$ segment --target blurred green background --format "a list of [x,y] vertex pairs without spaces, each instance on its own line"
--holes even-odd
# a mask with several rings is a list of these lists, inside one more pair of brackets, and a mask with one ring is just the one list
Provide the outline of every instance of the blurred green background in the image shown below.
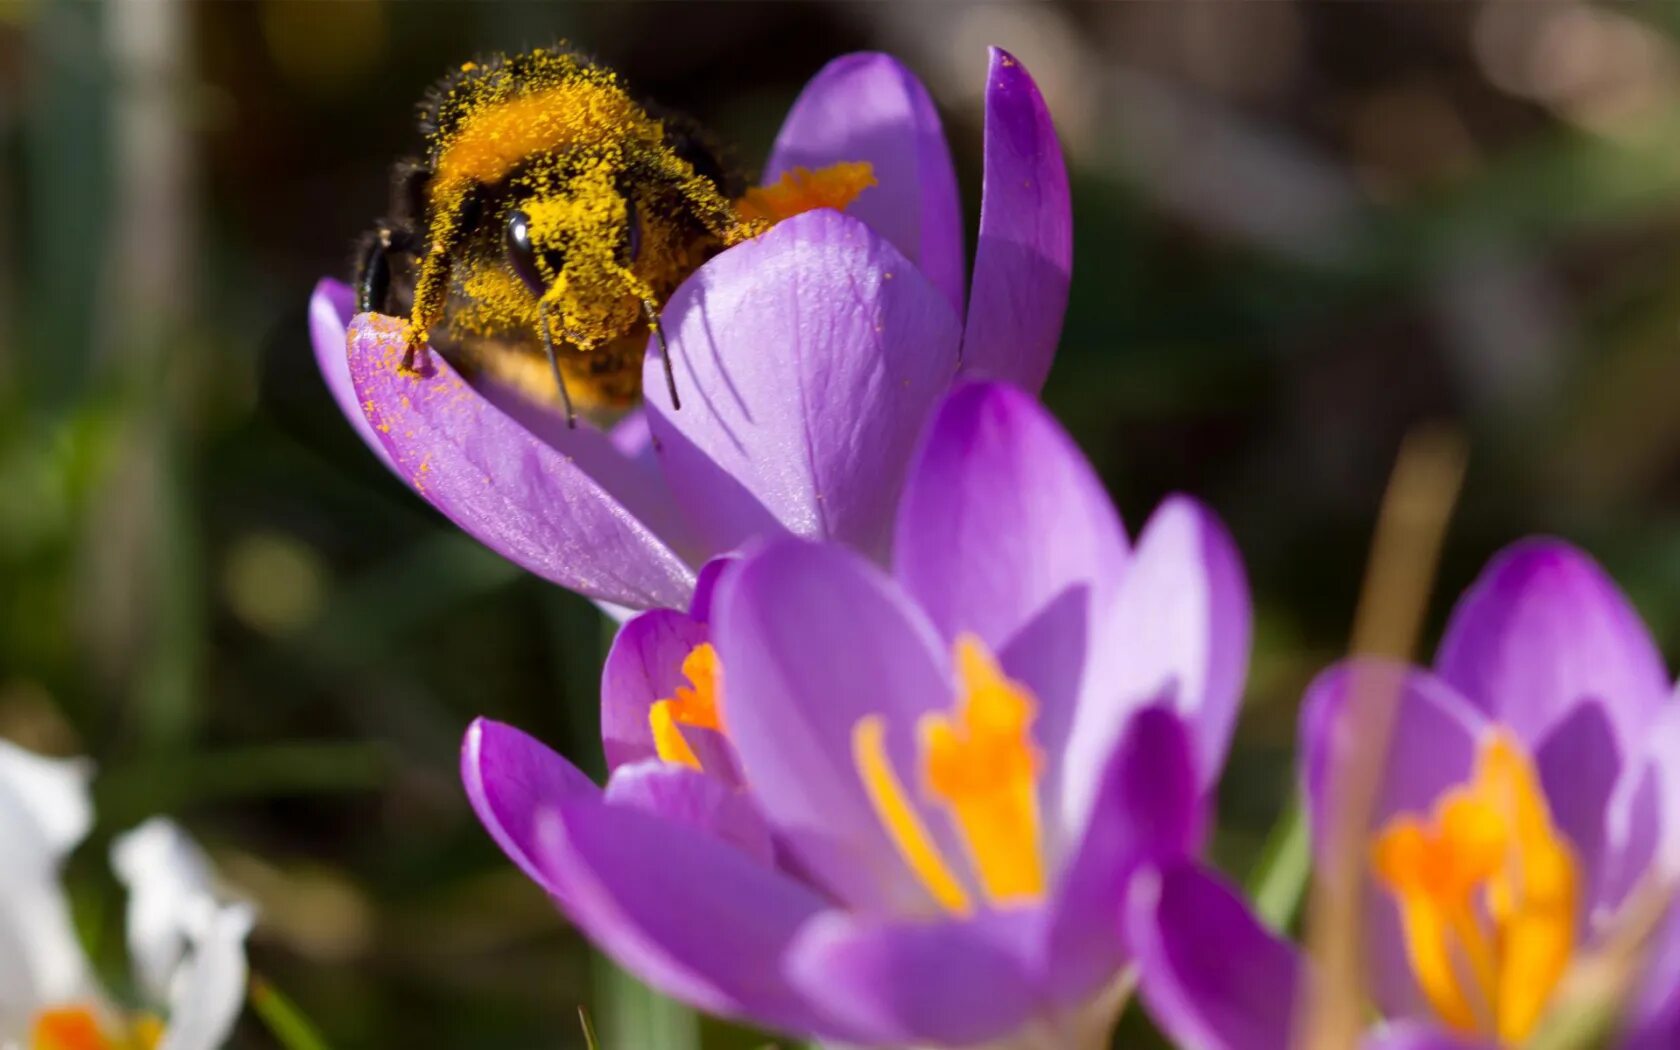
[[[607,1047],[694,1046],[694,1034],[617,993],[609,971],[493,847],[468,813],[454,775],[460,731],[479,712],[515,722],[598,765],[595,683],[607,629],[589,604],[526,576],[464,539],[382,470],[339,417],[313,369],[304,306],[319,275],[346,276],[350,242],[384,206],[387,164],[417,145],[411,108],[431,78],[473,54],[570,38],[619,68],[649,94],[708,122],[751,168],[804,80],[836,53],[891,49],[921,72],[942,107],[971,215],[978,206],[979,106],[987,43],[1009,46],[1036,74],[1058,119],[1073,171],[1076,263],[1065,337],[1046,397],[1095,460],[1134,526],[1166,491],[1198,492],[1227,519],[1249,561],[1258,613],[1247,710],[1223,785],[1216,858],[1240,877],[1287,802],[1294,710],[1305,681],[1344,646],[1380,493],[1402,435],[1423,420],[1456,422],[1470,441],[1469,480],[1450,534],[1429,630],[1494,549],[1527,532],[1556,532],[1588,545],[1626,586],[1673,655],[1680,621],[1680,6],[1555,4],[1157,5],[252,2],[0,3],[0,733],[46,751],[95,756],[100,828],[71,866],[79,917],[119,989],[121,900],[103,867],[108,836],[153,812],[173,813],[207,844],[230,881],[262,906],[252,959],[340,1047],[576,1047],[578,1006],[589,1004]],[[707,1024],[705,1046],[752,1046],[754,1037]],[[239,1045],[273,1045],[260,1023],[246,1018]]]

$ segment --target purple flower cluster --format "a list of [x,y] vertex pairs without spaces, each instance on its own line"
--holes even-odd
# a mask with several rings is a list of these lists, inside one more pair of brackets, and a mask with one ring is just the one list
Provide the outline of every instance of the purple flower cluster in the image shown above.
[[[601,949],[653,986],[706,1010],[796,1034],[862,1045],[1098,1047],[1132,988],[1175,1040],[1203,1050],[1285,1050],[1300,1033],[1312,966],[1197,857],[1247,674],[1251,611],[1241,558],[1214,514],[1186,497],[1169,498],[1131,541],[1089,464],[1036,401],[1060,331],[1071,250],[1067,179],[1047,109],[1023,67],[995,50],[987,82],[984,197],[974,266],[967,268],[953,166],[927,91],[890,57],[836,59],[802,93],[778,137],[767,174],[863,159],[878,180],[845,210],[802,213],[705,263],[670,299],[663,316],[684,407],[669,405],[657,355],[648,355],[645,405],[611,431],[580,427],[436,359],[429,375],[402,372],[402,323],[372,314],[350,318],[345,288],[323,281],[310,315],[323,374],[360,434],[400,477],[462,528],[519,565],[627,613],[602,672],[604,787],[517,728],[481,719],[466,734],[461,773],[474,810],[499,845]],[[1499,555],[1456,609],[1432,670],[1361,659],[1330,669],[1310,687],[1301,718],[1301,781],[1319,859],[1329,859],[1346,776],[1376,776],[1375,808],[1359,843],[1370,1048],[1517,1047],[1548,1023],[1571,971],[1615,939],[1634,903],[1664,889],[1680,857],[1680,718],[1662,659],[1626,598],[1586,555],[1558,541],[1526,541]],[[1680,918],[1659,922],[1619,1044],[1641,1050],[1680,1045]],[[1398,698],[1374,768],[1353,769],[1350,759],[1385,699]]]
[[1098,480],[1065,434],[1029,397],[1008,385],[962,385],[938,409],[911,467],[897,515],[890,572],[839,546],[780,538],[708,569],[691,612],[646,611],[623,627],[603,676],[603,724],[612,773],[604,790],[524,733],[483,719],[469,731],[462,775],[478,815],[505,850],[599,946],[653,985],[708,1010],[787,1030],[868,1045],[970,1045],[1031,1028],[1067,1046],[1091,1045],[1112,1024],[1128,954],[1118,921],[1134,872],[1192,857],[1201,837],[1204,801],[1229,741],[1248,654],[1249,604],[1240,562],[1226,534],[1207,510],[1183,497],[1166,502],[1131,545]]

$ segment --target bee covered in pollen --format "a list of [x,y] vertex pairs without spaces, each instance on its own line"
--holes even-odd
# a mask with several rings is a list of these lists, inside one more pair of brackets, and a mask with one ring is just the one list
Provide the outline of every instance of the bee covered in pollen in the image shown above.
[[[659,312],[676,287],[714,254],[768,229],[774,221],[814,206],[842,207],[875,180],[867,164],[843,164],[737,198],[740,189],[696,125],[638,102],[614,72],[560,45],[463,65],[434,88],[420,106],[425,155],[395,166],[390,215],[365,236],[357,257],[357,310],[408,315],[403,367],[412,368],[430,345],[468,371],[486,374],[544,400],[558,398],[572,424],[576,407],[606,413],[634,404],[650,332],[660,337]],[[673,405],[679,403],[669,354],[662,352]]]

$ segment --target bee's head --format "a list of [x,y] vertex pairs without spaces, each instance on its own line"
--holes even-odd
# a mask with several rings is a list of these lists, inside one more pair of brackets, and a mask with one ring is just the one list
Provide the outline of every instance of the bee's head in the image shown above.
[[[507,212],[502,236],[508,264],[543,305],[561,337],[586,349],[630,333],[644,318],[644,303],[656,296],[643,255],[649,233],[634,191],[604,163],[570,173],[516,202]],[[664,241],[666,231],[654,229],[654,240]]]

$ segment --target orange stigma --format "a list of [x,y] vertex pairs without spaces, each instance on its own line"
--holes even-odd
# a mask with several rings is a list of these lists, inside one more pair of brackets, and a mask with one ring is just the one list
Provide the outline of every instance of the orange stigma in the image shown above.
[[1441,794],[1429,819],[1407,814],[1392,819],[1374,838],[1371,857],[1376,879],[1397,899],[1409,962],[1425,996],[1441,1019],[1462,1032],[1493,1036],[1509,1046],[1523,1042],[1536,1027],[1573,954],[1579,877],[1574,853],[1554,825],[1531,760],[1507,734],[1498,731],[1481,746],[1473,779]]
[[676,687],[673,697],[657,701],[649,709],[649,720],[658,757],[667,762],[682,764],[700,770],[701,762],[683,735],[681,726],[722,732],[718,703],[721,670],[715,649],[707,642],[694,647],[683,661],[682,672],[689,685]]
[[[1029,734],[1037,704],[1027,689],[1006,677],[979,639],[964,635],[953,646],[959,688],[952,711],[926,714],[919,723],[921,785],[925,800],[944,809],[956,827],[970,868],[987,902],[997,907],[1029,903],[1042,898],[1046,885],[1036,784],[1042,762]],[[853,731],[854,762],[877,815],[904,861],[936,902],[948,911],[965,915],[974,909],[970,895],[928,832],[891,764],[884,745],[885,724],[878,715],[861,719]]]

